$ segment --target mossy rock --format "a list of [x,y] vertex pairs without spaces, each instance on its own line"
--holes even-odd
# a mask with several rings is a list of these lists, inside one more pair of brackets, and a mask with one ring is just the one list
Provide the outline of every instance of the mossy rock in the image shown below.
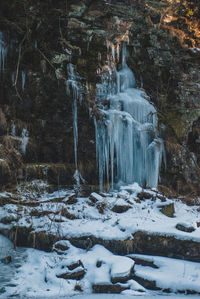
[[166,216],[172,218],[174,217],[175,210],[174,207],[174,203],[172,203],[162,206],[160,206],[160,209],[161,213],[162,213]]

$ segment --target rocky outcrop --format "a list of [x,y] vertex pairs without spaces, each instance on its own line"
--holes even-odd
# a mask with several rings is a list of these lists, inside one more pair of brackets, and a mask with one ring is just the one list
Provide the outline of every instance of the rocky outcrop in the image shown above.
[[[35,172],[35,165],[47,164],[52,173],[49,177],[51,183],[69,185],[73,183],[74,164],[72,98],[66,93],[67,65],[70,61],[75,65],[83,100],[78,106],[78,152],[79,170],[88,183],[94,185],[98,183],[98,175],[96,170],[95,143],[94,128],[92,116],[100,117],[95,101],[96,83],[100,82],[100,74],[105,71],[113,49],[120,52],[120,41],[127,41],[129,54],[128,64],[136,76],[137,85],[145,90],[159,111],[160,134],[165,139],[167,162],[167,167],[161,171],[161,184],[182,194],[199,192],[199,129],[199,79],[199,50],[200,45],[199,26],[199,5],[197,1],[156,1],[119,1],[91,1],[87,0],[47,2],[42,4],[37,1],[29,4],[25,1],[13,1],[11,5],[2,0],[0,14],[1,47],[6,55],[1,57],[1,77],[0,143],[1,172],[0,185],[15,184],[17,180],[24,179],[27,162],[30,176]],[[28,141],[24,149],[24,137],[28,137]],[[59,175],[55,169],[59,168]],[[22,169],[20,173],[15,170]]]

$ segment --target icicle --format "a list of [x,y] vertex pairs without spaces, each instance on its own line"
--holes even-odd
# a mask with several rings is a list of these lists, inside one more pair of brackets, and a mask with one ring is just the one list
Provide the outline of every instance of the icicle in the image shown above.
[[78,113],[77,108],[77,101],[79,100],[80,103],[82,103],[82,94],[81,89],[79,86],[78,80],[79,76],[75,73],[73,64],[69,63],[67,67],[68,77],[68,79],[66,83],[67,93],[69,96],[71,95],[73,99],[72,111],[73,113],[73,126],[74,146],[74,151],[75,169],[74,178],[76,183],[74,187],[77,192],[79,193],[81,188],[81,182],[85,184],[85,181],[81,175],[78,169],[78,155],[77,151],[78,145],[78,121],[77,117]]
[[16,137],[16,126],[13,121],[11,129],[11,135],[14,137]]
[[[96,145],[96,149],[99,172],[99,182],[101,191],[105,182],[113,188],[115,183],[120,184],[127,184],[136,182],[142,186],[157,187],[159,173],[159,169],[161,164],[164,148],[162,139],[157,138],[157,114],[155,109],[146,99],[146,94],[141,90],[136,88],[136,83],[134,75],[126,63],[127,56],[126,43],[122,44],[122,68],[118,73],[113,66],[112,72],[108,71],[102,74],[102,83],[97,85],[97,91],[96,100],[104,118],[95,121]],[[110,49],[109,41],[107,44]]]
[[88,52],[90,45],[90,44],[92,40],[93,36],[92,33],[89,37],[88,35],[87,49]]
[[24,91],[25,84],[26,80],[26,72],[24,71],[22,71],[22,91]]
[[27,129],[24,128],[22,131],[21,138],[21,150],[23,154],[26,154],[26,150],[28,143],[29,139],[29,135]]
[[116,51],[117,53],[117,59],[119,62],[120,56],[120,47],[118,42]]
[[13,72],[11,77],[12,83],[13,87],[14,86],[15,80],[15,72]]
[[70,62],[68,65],[68,73],[69,79],[68,79],[66,84],[67,86],[67,93],[68,95],[72,95],[73,99],[73,110],[72,108],[73,114],[73,126],[74,144],[74,149],[75,165],[76,171],[78,168],[77,147],[78,145],[78,134],[77,115],[77,100],[78,100],[80,95],[78,86],[76,81],[76,77],[74,71],[74,67]]
[[3,39],[3,34],[4,33],[0,32],[0,72],[3,71],[4,71],[5,67],[6,58],[7,54],[8,48],[5,44],[4,40]]

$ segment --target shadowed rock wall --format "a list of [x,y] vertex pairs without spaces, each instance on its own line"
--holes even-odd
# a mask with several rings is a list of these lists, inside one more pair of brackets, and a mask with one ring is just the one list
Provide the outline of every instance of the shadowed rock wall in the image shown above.
[[[160,131],[165,140],[167,160],[167,168],[161,170],[160,189],[170,188],[182,194],[199,193],[199,184],[200,134],[199,130],[200,104],[200,77],[199,70],[200,52],[199,15],[200,9],[198,1],[141,1],[114,0],[80,1],[23,1],[13,0],[12,4],[2,0],[0,6],[0,30],[3,34],[3,44],[6,49],[5,67],[1,69],[0,104],[0,155],[1,181],[2,185],[33,177],[46,177],[55,184],[73,184],[74,167],[72,98],[66,94],[67,65],[70,62],[74,64],[79,75],[79,82],[82,87],[83,104],[78,104],[78,158],[80,171],[89,184],[98,184],[98,173],[96,168],[95,137],[92,115],[98,115],[98,110],[95,105],[95,86],[100,80],[99,72],[107,65],[110,43],[115,48],[124,40],[128,42],[129,57],[128,64],[135,73],[138,86],[144,88],[157,108],[159,116]],[[24,128],[28,130],[29,140],[25,154],[22,153],[22,144],[21,135]]]

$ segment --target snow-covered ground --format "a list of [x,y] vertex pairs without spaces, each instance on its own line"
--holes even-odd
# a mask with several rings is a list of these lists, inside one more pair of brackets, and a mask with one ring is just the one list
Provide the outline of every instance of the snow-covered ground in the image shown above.
[[148,295],[149,294],[141,295],[137,295],[131,296],[127,295],[109,294],[93,294],[91,295],[82,295],[70,297],[64,297],[64,299],[99,299],[138,299],[151,299],[155,297],[155,299],[192,299],[199,298],[199,296],[191,295],[193,296],[187,295],[188,296],[182,295],[173,295],[175,294],[165,295],[154,294]]
[[178,290],[193,290],[200,293],[200,263],[196,263],[187,261],[162,257],[143,255],[129,255],[131,256],[140,258],[145,261],[151,262],[159,268],[154,268],[147,266],[139,265],[135,265],[135,275],[151,281],[156,281],[156,286],[162,289],[170,289],[170,291],[175,292]]
[[[0,204],[0,232],[6,232],[16,227],[31,228],[32,232],[43,232],[50,233],[60,239],[52,248],[52,252],[46,252],[34,249],[18,249],[14,254],[12,243],[0,235],[0,259],[10,254],[13,258],[10,264],[0,263],[0,298],[6,298],[10,296],[18,296],[18,298],[56,298],[79,295],[79,299],[92,298],[98,298],[98,295],[90,294],[95,291],[101,291],[106,288],[110,291],[120,291],[122,295],[100,295],[100,298],[128,298],[132,295],[147,298],[151,298],[160,294],[163,289],[175,293],[179,291],[192,291],[200,293],[200,263],[154,256],[139,256],[144,261],[157,266],[143,265],[137,262],[139,255],[119,256],[112,253],[100,245],[89,244],[85,249],[76,248],[69,241],[71,237],[78,237],[91,236],[105,240],[133,240],[135,232],[141,231],[163,236],[172,236],[177,239],[200,242],[200,220],[199,199],[196,200],[197,205],[189,206],[177,199],[168,199],[155,190],[144,190],[136,184],[121,188],[119,192],[103,193],[93,193],[88,197],[77,197],[73,190],[61,190],[51,193],[47,193],[45,184],[34,182],[26,189],[21,185],[16,194],[6,193],[0,194],[0,200],[4,204]],[[154,281],[157,288],[161,289],[161,291],[150,291],[143,287],[138,277],[143,280]],[[162,208],[173,204],[174,210],[173,217],[167,217]],[[177,294],[175,298],[185,298]],[[166,294],[166,298],[171,298]]]
[[[5,288],[6,292],[0,295],[0,298],[6,298],[6,296],[18,296],[21,298],[29,298],[48,297],[59,298],[68,295],[75,295],[81,292],[88,295],[77,297],[81,299],[86,298],[93,292],[93,285],[107,286],[111,285],[112,279],[120,279],[130,276],[124,283],[117,283],[123,288],[127,289],[121,292],[126,299],[129,296],[144,295],[145,297],[159,295],[159,292],[151,291],[147,290],[134,280],[131,276],[135,275],[145,279],[154,280],[158,288],[167,289],[175,293],[182,290],[193,290],[200,293],[200,264],[181,260],[160,257],[137,255],[131,255],[132,258],[114,255],[101,245],[96,245],[88,251],[73,247],[67,240],[65,244],[70,247],[65,255],[59,255],[54,252],[48,253],[34,249],[26,249],[26,252],[22,252],[23,256],[27,256],[25,260],[17,270],[14,276]],[[81,280],[61,278],[67,273],[77,273],[84,269],[85,273]],[[146,261],[152,262],[159,268],[153,268],[148,266],[134,265],[134,257],[140,258]],[[70,266],[77,264],[76,268],[69,271]],[[6,274],[6,269],[4,264],[4,270]],[[108,297],[102,295],[103,299]],[[10,265],[7,265],[8,272]]]
[[[196,227],[200,220],[199,206],[188,206],[177,199],[164,199],[158,192],[150,190],[145,190],[152,195],[152,198],[138,201],[137,194],[143,191],[137,184],[130,186],[124,187],[118,192],[114,192],[100,195],[96,193],[92,193],[93,200],[95,198],[96,203],[88,198],[84,197],[77,198],[77,202],[72,204],[68,204],[68,200],[74,194],[74,190],[62,190],[49,194],[45,192],[35,193],[33,191],[23,192],[17,195],[25,202],[34,202],[36,206],[21,205],[9,204],[0,207],[0,231],[9,227],[15,223],[19,226],[26,227],[30,227],[35,231],[46,231],[61,238],[65,238],[86,236],[90,235],[107,240],[113,239],[122,240],[129,238],[133,238],[131,235],[137,231],[160,234],[188,240],[200,241],[200,227]],[[174,217],[168,217],[161,212],[162,206],[165,206],[173,202],[175,211]],[[179,230],[175,227],[178,223],[188,227],[194,227],[193,231],[189,233],[184,231]],[[130,208],[125,212],[121,213],[117,213],[112,209],[116,206],[124,206]],[[1,194],[6,197],[10,194]]]

